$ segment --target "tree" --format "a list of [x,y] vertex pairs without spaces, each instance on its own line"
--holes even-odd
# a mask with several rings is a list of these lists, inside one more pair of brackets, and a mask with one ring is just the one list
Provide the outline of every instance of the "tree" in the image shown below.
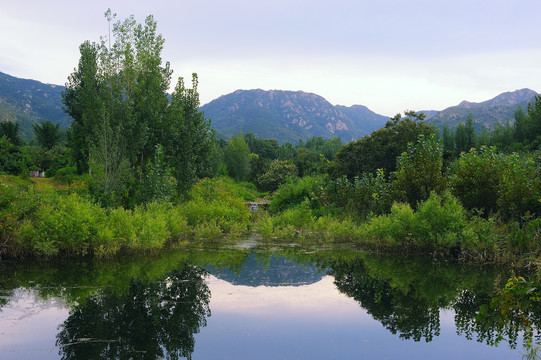
[[59,124],[54,124],[48,120],[39,124],[33,124],[33,128],[35,135],[36,140],[41,147],[47,150],[51,149],[61,141],[62,137],[62,133],[59,128]]
[[476,133],[472,113],[467,117],[466,123],[461,122],[457,127],[455,133],[455,148],[458,154],[462,152],[466,152],[475,146],[475,141]]
[[249,147],[251,153],[259,155],[262,161],[266,162],[274,160],[278,157],[279,145],[277,139],[260,139],[256,138],[252,131],[243,136],[245,141]]
[[158,200],[170,201],[173,197],[176,184],[172,177],[172,172],[165,161],[165,154],[162,145],[157,145],[155,149],[153,160],[147,164],[148,169],[142,182],[140,198],[141,197],[144,202],[148,202]]
[[445,180],[442,173],[443,167],[443,151],[441,141],[437,140],[435,134],[428,137],[420,134],[417,143],[409,143],[406,151],[397,158],[397,165],[398,169],[393,173],[393,185],[399,196],[404,198],[412,207],[416,207],[419,202],[427,200],[430,195],[433,191],[440,193],[445,189]]
[[199,178],[211,175],[212,163],[212,158],[216,152],[215,143],[215,134],[210,128],[210,120],[205,119],[203,112],[199,112],[199,95],[197,91],[198,79],[195,72],[192,76],[192,89],[185,88],[183,79],[179,78],[176,88],[172,95],[171,103],[167,108],[164,127],[166,130],[163,136],[165,151],[177,182],[177,190],[180,195],[186,194]]
[[525,121],[526,123],[526,116],[520,105],[516,111],[515,111],[514,115],[513,134],[514,141],[517,142],[522,143],[524,140],[526,136]]
[[68,132],[68,145],[71,149],[72,155],[79,174],[89,171],[89,162],[90,145],[95,139],[100,116],[99,115],[101,110],[104,106],[102,98],[103,87],[98,77],[98,54],[101,48],[94,43],[87,41],[80,45],[80,57],[78,67],[68,78],[65,90],[62,94],[62,100],[65,112],[73,119],[73,121]]
[[529,142],[528,146],[531,150],[535,150],[541,147],[541,96],[536,95],[533,102],[528,103],[528,110],[526,130],[526,138]]
[[278,189],[278,187],[286,182],[288,178],[295,178],[297,175],[297,170],[294,164],[289,161],[285,160],[274,160],[270,165],[268,170],[257,180],[262,190],[269,191],[274,191]]
[[[193,74],[193,89],[186,89],[181,77],[170,99],[166,92],[170,87],[172,71],[167,61],[164,65],[161,56],[165,39],[157,32],[157,23],[151,15],[147,17],[144,24],[138,24],[132,15],[123,21],[115,22],[109,36],[102,39],[101,44],[86,42],[80,46],[81,55],[79,66],[69,78],[63,96],[64,109],[74,120],[69,132],[68,143],[72,151],[79,173],[90,171],[93,175],[97,173],[105,175],[110,170],[116,173],[116,167],[128,169],[132,184],[128,192],[132,196],[136,194],[147,174],[153,168],[147,164],[152,161],[156,146],[162,145],[165,156],[166,167],[172,169],[177,181],[177,192],[184,195],[198,178],[210,173],[211,163],[210,159],[214,150],[213,134],[210,130],[210,123],[199,110],[199,96],[197,92],[197,75]],[[105,159],[108,152],[113,157],[107,157],[112,163],[106,166],[90,159]],[[115,16],[109,9],[105,14],[110,26]],[[97,172],[92,169],[91,164],[100,168]]]
[[483,147],[478,150],[474,149],[468,153],[463,153],[459,159],[454,165],[453,174],[450,178],[450,185],[452,193],[461,201],[465,208],[482,210],[487,216],[497,211],[498,190],[504,173],[506,165],[501,154],[497,153],[496,147]]
[[23,168],[23,163],[21,154],[20,147],[16,146],[8,140],[7,136],[0,136],[0,173],[16,174],[21,172]]
[[6,137],[9,142],[15,146],[21,146],[22,144],[22,139],[18,136],[19,130],[19,123],[17,123],[9,121],[2,121],[4,122],[0,122],[0,138],[2,137]]
[[370,135],[349,143],[341,148],[336,155],[330,171],[331,175],[336,178],[346,175],[350,180],[364,173],[376,173],[377,169],[382,169],[386,175],[396,170],[396,157],[406,150],[408,142],[415,142],[419,135],[423,135],[428,136],[434,133],[434,128],[421,121],[425,118],[423,113],[418,114],[412,111],[407,111],[404,119],[399,113],[387,122],[384,128],[374,131]]
[[106,115],[102,115],[103,120],[95,141],[91,143],[89,163],[89,167],[92,171],[92,181],[90,185],[90,190],[101,203],[106,206],[114,206],[125,205],[127,201],[128,189],[131,178],[129,170],[129,163],[127,159],[123,154],[122,143],[122,131],[118,126],[114,131]]
[[450,127],[446,122],[443,126],[442,132],[443,146],[443,156],[445,160],[447,160],[451,158],[455,153],[455,141],[454,134]]
[[229,175],[238,181],[244,180],[247,176],[249,172],[250,150],[244,139],[241,131],[236,135],[232,136],[227,146],[224,151],[224,161],[228,170]]

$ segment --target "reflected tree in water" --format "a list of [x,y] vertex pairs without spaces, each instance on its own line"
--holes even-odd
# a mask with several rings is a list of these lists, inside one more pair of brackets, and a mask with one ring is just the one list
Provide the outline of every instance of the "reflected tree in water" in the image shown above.
[[518,340],[523,336],[525,348],[530,348],[534,344],[540,345],[541,341],[541,335],[539,331],[541,327],[541,284],[538,278],[528,281],[522,277],[511,277],[506,285],[494,294],[484,294],[480,295],[470,291],[464,291],[455,303],[455,320],[458,334],[464,333],[471,340],[475,335],[478,342],[484,342],[490,345],[496,345],[506,340],[511,348],[516,348]]
[[159,281],[144,281],[132,280],[127,290],[120,293],[109,287],[98,294],[91,296],[83,303],[75,307],[68,318],[60,327],[60,331],[57,337],[57,345],[60,349],[59,353],[63,359],[149,359],[164,358],[168,359],[191,358],[195,345],[194,334],[199,332],[200,328],[206,326],[206,319],[210,314],[209,302],[210,298],[210,291],[203,278],[209,273],[198,267],[184,265],[181,269],[172,271]]
[[428,342],[440,333],[439,304],[429,304],[425,298],[418,296],[415,286],[410,286],[408,291],[404,292],[401,288],[392,287],[388,280],[371,277],[361,262],[341,266],[334,264],[332,272],[335,278],[335,284],[340,291],[358,301],[375,319],[379,321],[393,334],[398,334],[401,338],[419,341],[423,339]]

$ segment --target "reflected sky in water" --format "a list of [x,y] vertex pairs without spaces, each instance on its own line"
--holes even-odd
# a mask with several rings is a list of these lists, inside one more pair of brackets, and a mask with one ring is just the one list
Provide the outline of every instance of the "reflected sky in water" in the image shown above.
[[[99,281],[91,277],[96,272],[92,267],[79,283],[70,277],[58,283],[58,294],[67,294],[69,287],[91,287],[90,296],[75,291],[67,306],[65,298],[38,294],[49,284],[45,279],[42,286],[21,278],[20,282],[27,284],[26,288],[19,285],[12,290],[0,291],[0,346],[0,359],[50,359],[69,358],[94,357],[86,351],[96,351],[92,344],[84,344],[88,349],[76,348],[79,339],[92,331],[90,321],[116,317],[116,322],[103,321],[107,329],[124,329],[135,316],[148,327],[134,336],[149,332],[163,338],[155,344],[193,350],[192,359],[492,359],[521,359],[522,348],[510,349],[506,342],[492,347],[457,334],[454,309],[439,309],[439,334],[427,341],[423,336],[419,342],[404,339],[382,324],[381,318],[388,315],[372,303],[366,309],[356,300],[337,289],[334,276],[328,274],[327,265],[317,266],[308,261],[301,265],[288,258],[275,255],[263,256],[250,251],[245,253],[232,253],[227,256],[188,262],[189,255],[154,260],[142,265],[138,259],[130,269],[142,269],[143,273],[149,272],[150,264],[158,264],[155,275],[142,279],[125,278],[126,288],[111,286],[119,269],[129,268],[123,263],[102,272],[106,275]],[[391,315],[400,317],[416,313],[395,311],[412,306],[410,300],[389,291],[387,280],[377,279],[358,266],[361,260],[355,260],[342,267],[342,287],[366,301],[367,290],[384,289],[388,297],[387,301],[395,307]],[[180,339],[168,338],[166,330],[183,321],[192,322],[191,328]],[[114,332],[99,341],[114,343],[117,348],[122,348],[122,341],[133,340],[128,332],[115,339]],[[240,267],[223,267],[223,259],[230,259],[232,255],[242,260]],[[197,308],[200,314],[194,318],[180,314],[168,316],[174,312]],[[146,358],[138,353],[128,352],[127,358]],[[427,293],[410,291],[403,296],[420,296]],[[408,330],[404,320],[398,323],[398,330]],[[180,303],[184,306],[161,308],[165,304]],[[144,322],[157,316],[159,320],[152,324]],[[71,351],[62,351],[58,346],[68,346]],[[372,285],[362,288],[366,281],[374,281]],[[375,312],[379,315],[378,321],[371,315]],[[458,279],[458,272],[449,277]],[[210,317],[205,311],[208,302]],[[131,305],[135,312],[126,312]],[[210,290],[210,303],[206,295]],[[198,285],[198,291],[190,293]],[[329,273],[337,271],[338,265]],[[350,273],[356,276],[343,277]]]
[[492,347],[457,336],[454,324],[454,313],[450,310],[441,310],[441,334],[431,342],[403,340],[389,332],[354,300],[339,292],[334,285],[332,276],[325,276],[317,283],[295,287],[291,286],[234,286],[211,275],[207,282],[212,293],[211,302],[212,315],[208,320],[208,325],[195,335],[196,345],[193,359],[357,359],[361,358],[376,359],[516,359],[521,357],[519,350],[511,350],[504,344],[498,347]]
[[32,291],[20,288],[15,291],[11,300],[6,306],[0,309],[0,359],[59,359],[58,350],[55,343],[58,325],[64,321],[69,315],[69,308],[60,300],[55,298],[46,300],[41,299]]

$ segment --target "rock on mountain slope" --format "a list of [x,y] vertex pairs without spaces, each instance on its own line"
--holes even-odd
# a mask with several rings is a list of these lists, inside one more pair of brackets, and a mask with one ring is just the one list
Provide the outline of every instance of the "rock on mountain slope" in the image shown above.
[[259,89],[255,90],[239,90],[219,98],[201,107],[206,117],[211,119],[213,128],[228,137],[242,131],[243,133],[252,132],[259,138],[275,138],[282,143],[288,142],[297,143],[299,139],[305,139],[315,136],[321,136],[325,138],[340,136],[344,142],[359,138],[384,125],[388,118],[377,114],[362,106],[345,107],[341,106],[334,106],[319,95],[298,91],[286,91],[276,90],[266,91]]

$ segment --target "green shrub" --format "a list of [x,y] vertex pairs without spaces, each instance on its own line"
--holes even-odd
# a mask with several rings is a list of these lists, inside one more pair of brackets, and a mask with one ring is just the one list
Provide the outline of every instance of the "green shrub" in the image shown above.
[[268,170],[262,175],[257,179],[261,189],[265,191],[276,191],[280,185],[285,183],[288,178],[293,178],[297,177],[297,170],[296,166],[292,163],[286,160],[274,160],[269,166]]
[[167,226],[166,215],[168,204],[152,202],[143,206],[137,206],[133,212],[133,222],[136,235],[135,242],[127,245],[131,247],[146,249],[156,249],[161,248],[170,237],[170,233]]
[[264,214],[259,216],[255,225],[255,229],[258,234],[264,238],[269,238],[273,236],[274,236],[274,230],[273,221],[271,217],[266,213],[262,213]]
[[326,243],[333,242],[341,242],[356,240],[359,232],[358,227],[354,221],[350,219],[341,220],[328,216],[322,216],[317,219],[313,225],[314,236],[317,238],[322,238]]
[[314,219],[309,208],[306,206],[296,208],[292,209],[288,209],[273,218],[273,224],[275,228],[283,228],[291,225],[296,229],[305,229],[311,227],[314,221]]
[[212,221],[207,221],[205,222],[201,222],[195,225],[193,229],[194,239],[199,240],[213,240],[217,239],[223,235],[223,232],[220,226],[216,222]]
[[[277,192],[273,195],[269,210],[272,214],[276,214],[287,209],[297,206],[306,201],[314,204],[315,192],[320,185],[322,179],[307,176],[303,178],[288,179],[284,184],[280,186]],[[315,207],[320,207],[316,205]]]
[[393,188],[397,196],[397,198],[408,202],[412,207],[416,208],[418,203],[426,200],[433,191],[441,193],[445,187],[445,180],[442,173],[443,165],[443,149],[441,140],[437,140],[436,135],[431,135],[427,137],[420,135],[416,143],[408,143],[406,151],[401,154],[397,159],[397,169],[393,174]]
[[70,184],[74,182],[77,177],[76,167],[64,167],[57,170],[54,175],[55,179],[63,183]]
[[185,239],[189,233],[188,221],[184,213],[182,208],[178,206],[172,206],[166,213],[166,218],[167,228],[170,234],[171,240],[178,240]]
[[378,170],[376,175],[366,173],[355,177],[351,180],[345,177],[329,182],[326,188],[330,200],[336,208],[345,208],[350,215],[362,219],[366,219],[371,215],[375,214],[379,215],[389,213],[393,202],[391,191],[391,185],[387,180],[382,170]]
[[243,199],[235,195],[231,188],[224,179],[203,179],[195,185],[190,193],[191,200],[183,205],[183,211],[186,217],[188,225],[193,228],[203,224],[211,224],[220,228],[220,234],[226,234],[232,231],[237,232],[243,227],[246,231],[251,225],[249,208]]
[[503,155],[497,153],[496,148],[482,146],[479,151],[473,149],[468,153],[462,153],[460,159],[454,164],[453,174],[450,178],[450,185],[452,193],[459,199],[465,208],[469,210],[474,209],[483,210],[486,216],[497,211],[498,190],[506,167]]
[[420,204],[415,215],[416,221],[414,242],[417,246],[435,248],[444,247],[448,248],[459,244],[461,240],[461,234],[467,223],[465,211],[457,199],[447,192],[440,197],[433,192],[426,201]]
[[82,197],[73,194],[68,196],[59,196],[53,201],[42,205],[36,212],[35,217],[34,228],[30,232],[25,234],[26,240],[30,245],[33,250],[39,254],[48,255],[53,255],[59,252],[64,252],[69,254],[84,255],[92,251],[97,243],[101,226],[104,224],[105,216],[104,210],[97,205]]
[[516,154],[513,154],[506,157],[505,166],[498,188],[498,197],[497,202],[498,208],[502,216],[507,220],[520,220],[524,215],[536,213],[541,214],[541,172],[531,157],[527,157],[523,158]]

